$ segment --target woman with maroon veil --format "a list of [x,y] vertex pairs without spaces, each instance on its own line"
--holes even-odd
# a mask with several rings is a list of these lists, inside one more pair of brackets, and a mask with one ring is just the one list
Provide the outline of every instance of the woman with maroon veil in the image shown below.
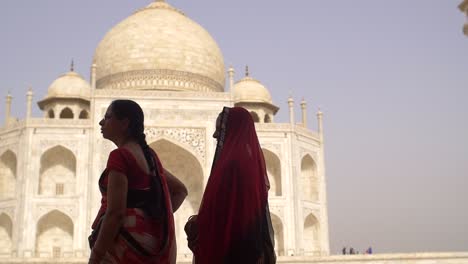
[[225,107],[218,117],[216,123],[216,131],[214,136],[218,141],[210,177],[208,181],[198,215],[190,218],[185,228],[188,238],[189,246],[194,254],[194,263],[201,264],[241,263],[245,264],[256,263],[276,263],[276,257],[274,251],[274,238],[268,206],[268,195],[269,183],[266,171],[264,157],[257,137],[253,120],[248,111],[243,108],[237,107],[231,108]]

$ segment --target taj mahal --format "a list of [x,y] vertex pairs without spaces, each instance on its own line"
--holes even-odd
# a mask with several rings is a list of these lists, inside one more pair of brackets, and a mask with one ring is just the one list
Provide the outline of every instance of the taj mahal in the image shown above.
[[[98,123],[113,100],[123,98],[135,100],[142,106],[145,116],[145,132],[149,146],[156,150],[165,168],[178,177],[188,187],[189,195],[175,215],[178,249],[178,263],[191,263],[192,255],[186,244],[186,238],[183,228],[189,216],[197,213],[208,178],[216,145],[212,135],[215,129],[215,119],[224,106],[240,106],[246,108],[253,117],[266,162],[270,184],[269,201],[272,221],[275,232],[275,248],[279,263],[468,263],[468,253],[439,253],[387,254],[344,256],[330,254],[324,150],[323,113],[316,112],[317,131],[309,130],[307,122],[307,102],[294,102],[292,98],[284,98],[288,103],[289,123],[277,123],[274,118],[280,108],[273,101],[269,90],[246,69],[226,67],[220,47],[206,30],[178,9],[163,0],[156,0],[135,12],[108,31],[95,50],[88,80],[75,70],[72,63],[69,71],[51,81],[47,94],[37,102],[43,117],[32,117],[33,90],[27,92],[27,115],[21,121],[11,115],[12,97],[8,94],[6,100],[5,123],[0,128],[0,263],[86,263],[90,252],[87,239],[91,224],[99,208],[101,195],[97,185],[98,179],[105,166],[109,152],[116,147],[102,137]],[[468,0],[458,7],[468,15]],[[295,104],[300,105],[301,113],[294,113]]]

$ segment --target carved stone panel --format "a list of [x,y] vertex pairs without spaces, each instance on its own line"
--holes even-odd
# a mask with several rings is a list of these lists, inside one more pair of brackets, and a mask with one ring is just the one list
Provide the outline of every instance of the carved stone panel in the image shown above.
[[204,128],[182,128],[160,127],[150,127],[145,129],[145,134],[147,135],[147,139],[148,143],[155,141],[161,138],[166,138],[171,139],[180,143],[185,146],[191,150],[203,161],[205,161],[206,155],[206,143],[205,136],[206,132]]

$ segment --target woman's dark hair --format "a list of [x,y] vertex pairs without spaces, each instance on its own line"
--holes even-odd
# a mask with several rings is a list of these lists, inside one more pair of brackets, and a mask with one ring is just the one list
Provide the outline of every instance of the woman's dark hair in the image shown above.
[[156,165],[152,154],[149,146],[146,141],[146,137],[144,133],[144,116],[142,108],[135,102],[131,100],[114,100],[110,106],[113,113],[117,119],[121,120],[127,118],[129,122],[128,132],[130,137],[138,142],[142,149],[146,159],[151,171],[157,173],[156,169]]

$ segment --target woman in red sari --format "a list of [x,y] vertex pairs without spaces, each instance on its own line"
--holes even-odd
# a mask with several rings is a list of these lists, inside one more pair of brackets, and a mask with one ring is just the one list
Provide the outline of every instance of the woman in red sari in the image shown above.
[[144,133],[144,118],[142,108],[132,100],[117,100],[112,102],[100,124],[103,137],[115,143],[119,147],[110,153],[106,168],[99,179],[99,186],[102,196],[101,207],[92,226],[93,231],[89,238],[91,250],[90,263],[176,263],[176,246],[173,215],[187,195],[187,189],[180,181],[163,168],[155,152],[147,145]]
[[194,254],[194,260],[196,264],[214,264],[237,263],[247,264],[262,263],[275,263],[273,231],[268,206],[268,195],[269,183],[265,167],[265,163],[252,118],[248,111],[239,107],[229,108],[225,107],[218,117],[214,137],[218,140],[217,147],[210,177],[208,181],[198,215],[190,218],[185,228],[188,236],[189,246]]

